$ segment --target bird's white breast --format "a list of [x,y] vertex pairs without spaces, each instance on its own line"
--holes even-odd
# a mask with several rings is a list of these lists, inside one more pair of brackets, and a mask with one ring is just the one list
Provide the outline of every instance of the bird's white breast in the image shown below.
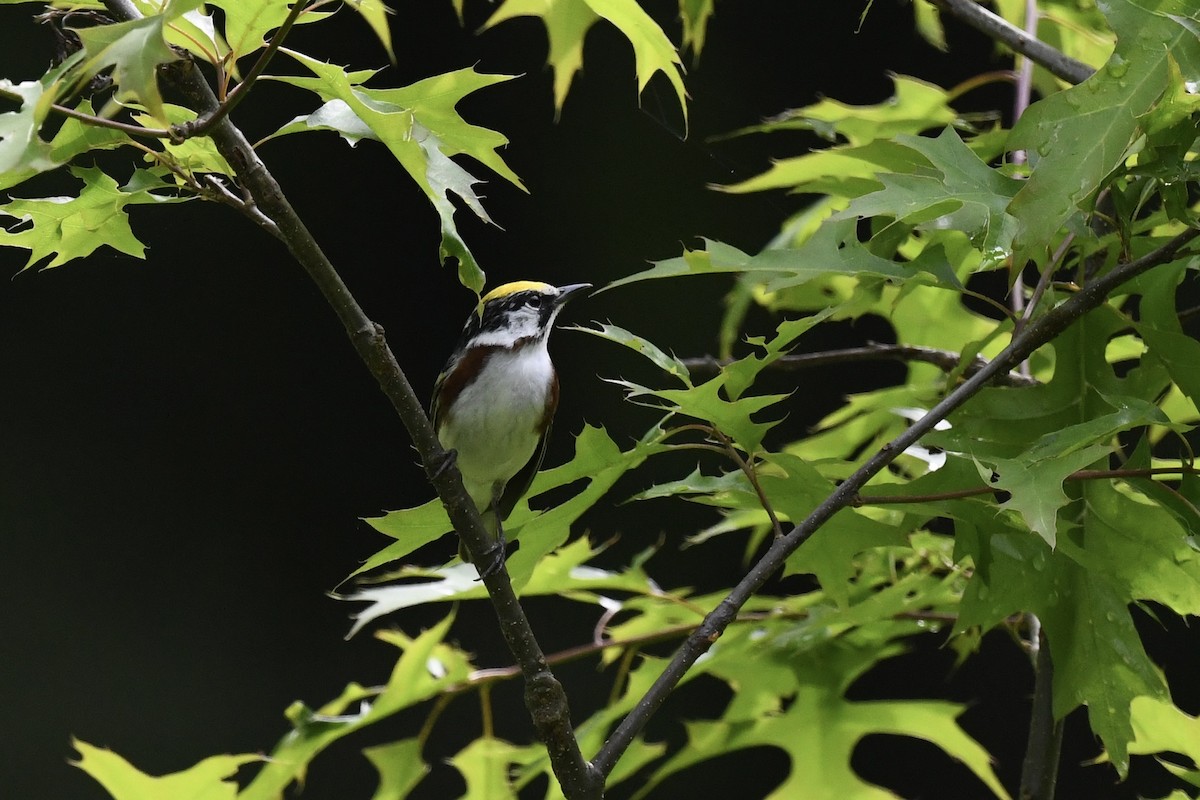
[[469,494],[481,508],[489,504],[494,484],[506,482],[529,461],[537,447],[553,370],[545,342],[540,341],[515,350],[496,350],[487,358],[478,378],[462,389],[453,405],[453,423],[441,426],[439,437],[444,447],[458,451],[457,462]]

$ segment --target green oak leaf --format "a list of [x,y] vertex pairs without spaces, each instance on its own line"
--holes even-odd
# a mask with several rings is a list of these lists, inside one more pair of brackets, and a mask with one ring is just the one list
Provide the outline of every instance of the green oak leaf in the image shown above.
[[785,394],[743,397],[731,401],[722,396],[726,380],[724,374],[700,384],[682,389],[652,389],[626,380],[607,379],[611,383],[625,389],[630,399],[653,398],[657,400],[640,400],[643,404],[707,422],[730,438],[748,453],[754,453],[761,447],[763,436],[779,422],[757,422],[752,419],[754,415],[786,398]]
[[395,63],[396,59],[392,44],[388,15],[395,12],[379,0],[350,0],[347,4],[363,18],[371,28],[386,50],[391,61]]
[[[505,530],[511,538],[520,538],[523,546],[509,560],[509,570],[515,584],[519,585],[529,578],[540,559],[565,541],[572,523],[607,492],[621,475],[643,463],[646,458],[665,449],[658,433],[653,431],[629,449],[621,450],[602,427],[586,426],[575,439],[575,453],[568,463],[538,472],[524,498],[515,507],[505,522]],[[383,516],[366,520],[374,529],[396,540],[372,556],[348,577],[353,577],[396,561],[451,531],[452,527],[441,501],[434,499],[418,507],[388,512]],[[567,486],[575,488],[574,494],[543,513],[531,510],[529,500],[547,492]],[[480,588],[472,569],[471,578],[475,588]]]
[[510,782],[510,767],[520,749],[508,742],[489,736],[483,736],[474,740],[447,761],[461,774],[466,784],[465,798],[509,798],[513,800],[517,797]]
[[872,105],[849,105],[827,97],[814,104],[785,112],[763,123],[741,129],[732,135],[793,130],[810,130],[831,141],[842,137],[852,146],[864,146],[876,140],[893,140],[904,134],[914,136],[930,129],[953,125],[959,117],[949,104],[950,98],[945,89],[916,78],[893,74],[894,95],[881,103]]
[[[137,184],[138,174],[123,188],[98,168],[72,168],[71,173],[85,183],[79,196],[13,200],[0,206],[0,216],[15,219],[17,223],[6,230],[0,227],[0,246],[22,247],[31,251],[23,270],[49,258],[44,268],[56,267],[74,259],[88,256],[100,247],[106,245],[120,252],[140,258],[144,257],[144,246],[133,234],[125,207],[132,204],[174,202],[184,199],[158,196],[143,188],[131,188]],[[162,186],[156,178],[147,182],[152,189]]]
[[987,165],[963,143],[953,128],[948,127],[936,138],[899,134],[893,141],[919,152],[933,168],[883,173],[876,177],[883,186],[881,190],[852,200],[847,208],[832,218],[888,216],[923,229],[953,229],[966,233],[984,254],[984,268],[997,264],[1009,256],[1017,226],[1016,221],[1006,210],[1021,184]]
[[238,800],[278,800],[293,782],[303,780],[310,762],[327,747],[350,734],[434,697],[466,679],[472,667],[466,653],[443,642],[455,617],[453,612],[412,640],[398,631],[380,632],[377,637],[402,650],[382,691],[366,689],[356,684],[349,684],[340,696],[315,710],[297,702],[286,712],[294,728],[281,738],[254,779],[237,796]]
[[275,136],[315,129],[334,129],[352,144],[362,137],[381,141],[424,192],[438,213],[442,231],[441,259],[457,258],[461,282],[478,293],[483,287],[485,276],[454,222],[455,206],[450,197],[457,197],[484,222],[491,222],[474,187],[480,181],[451,159],[456,155],[469,155],[523,190],[523,185],[496,151],[509,141],[500,133],[466,123],[455,108],[463,97],[479,89],[509,80],[510,76],[480,74],[469,68],[429,78],[407,87],[388,89],[368,89],[361,84],[375,73],[369,70],[351,73],[298,52],[283,50],[311,71],[314,78],[281,76],[273,78],[315,92],[326,104],[312,115],[296,118],[276,132]]
[[5,79],[0,81],[0,90],[17,94],[22,99],[19,111],[0,113],[0,188],[6,188],[22,181],[32,175],[55,168],[59,164],[51,157],[51,146],[37,135],[49,111],[54,96],[45,93],[45,86],[40,81],[28,81],[17,84]]
[[404,800],[429,771],[429,766],[420,756],[425,742],[419,739],[412,738],[364,749],[363,753],[379,774],[379,785],[371,800]]
[[1104,182],[1126,158],[1141,132],[1142,119],[1164,96],[1170,86],[1169,63],[1174,60],[1186,81],[1200,81],[1200,8],[1188,0],[1103,0],[1099,5],[1117,37],[1116,48],[1106,64],[1082,84],[1051,95],[1031,106],[1013,128],[1009,148],[1027,150],[1033,171],[1008,208],[1018,222],[1016,265],[1041,256],[1059,228]]
[[767,797],[771,800],[800,797],[810,800],[844,800],[850,798],[893,800],[899,796],[858,776],[851,767],[852,754],[862,738],[874,734],[915,737],[929,742],[970,769],[996,798],[1009,797],[991,766],[989,754],[955,722],[965,709],[964,705],[934,700],[848,700],[844,695],[850,684],[875,663],[903,652],[896,640],[914,628],[913,623],[888,620],[848,631],[834,638],[796,637],[785,625],[757,626],[752,630],[730,628],[688,677],[706,673],[719,678],[735,690],[729,705],[719,720],[694,720],[685,723],[689,743],[660,766],[651,776],[646,792],[670,776],[714,756],[764,746],[784,752],[790,765],[780,784]]
[[[163,140],[164,155],[179,168],[188,173],[212,173],[230,176],[235,174],[233,169],[219,152],[212,139],[208,137],[191,137],[175,144],[169,140]],[[195,112],[185,107],[167,103],[163,107],[163,112],[167,120],[173,125],[195,119]],[[154,121],[148,115],[134,114],[134,120],[147,127],[154,127]],[[176,177],[177,182],[182,182],[183,178]]]
[[983,534],[984,528],[973,534],[986,540],[988,569],[972,579],[964,596],[958,631],[977,624],[987,627],[1020,610],[1033,610],[1043,622],[1055,661],[1055,714],[1060,718],[1079,705],[1087,705],[1090,721],[1122,775],[1128,768],[1127,746],[1133,737],[1129,704],[1137,696],[1166,697],[1161,676],[1142,648],[1127,607],[1134,600],[1152,597],[1180,614],[1195,614],[1200,608],[1200,555],[1190,544],[1184,530],[1170,513],[1117,490],[1109,481],[1089,481],[1084,484],[1080,516],[1053,552],[1039,539],[1012,533]]
[[795,248],[767,249],[753,257],[727,244],[704,239],[705,249],[685,251],[682,256],[657,262],[650,269],[613,281],[604,290],[646,280],[705,274],[732,273],[756,274],[767,291],[778,291],[803,285],[816,279],[838,274],[884,279],[897,283],[913,280],[952,289],[959,285],[940,247],[929,248],[909,263],[896,261],[876,255],[857,239],[857,220],[844,219],[823,224],[806,242]]
[[[1132,700],[1131,708],[1135,739],[1130,745],[1130,752],[1134,754],[1179,753],[1190,759],[1194,765],[1200,764],[1200,720],[1185,713],[1168,701],[1157,697],[1142,696]],[[1172,762],[1160,759],[1160,764],[1175,775],[1193,786],[1200,786],[1200,770],[1182,767]],[[1181,799],[1189,796],[1181,792]]]
[[235,800],[238,796],[238,784],[233,778],[238,769],[245,764],[263,760],[263,756],[255,754],[225,755],[212,756],[203,760],[184,771],[156,777],[141,772],[119,755],[109,750],[75,739],[72,744],[80,754],[79,760],[70,762],[101,784],[114,800],[160,800],[164,798],[187,798],[191,800]]
[[[904,545],[907,540],[907,530],[877,521],[853,509],[845,508],[836,513],[789,557],[786,563],[786,574],[803,573],[815,575],[826,593],[843,609],[850,604],[851,579],[858,572],[853,558],[863,551],[879,547]],[[835,486],[816,469],[802,459],[785,453],[773,453],[766,457],[771,467],[762,470],[759,479],[762,488],[775,509],[793,523],[799,523],[834,490]]]
[[555,107],[561,110],[573,79],[582,66],[584,38],[593,25],[602,18],[614,25],[633,46],[639,95],[656,73],[662,72],[672,84],[686,121],[687,109],[682,63],[678,53],[658,24],[633,0],[506,0],[488,20],[484,27],[489,28],[509,19],[525,16],[539,17],[545,25],[550,43],[548,61],[554,72]]
[[[211,13],[202,6],[175,16],[164,29],[164,36],[167,43],[175,47],[182,48],[211,63],[219,63],[230,54],[230,49],[223,36],[217,30]],[[134,6],[143,16],[153,16],[163,11],[163,4],[161,0],[132,0]]]
[[[93,149],[110,149],[129,142],[129,138],[125,133],[111,129],[87,124],[74,118],[66,118],[50,143],[41,139],[39,132],[66,77],[84,55],[77,53],[47,72],[40,80],[14,84],[7,80],[0,80],[0,93],[20,98],[21,106],[17,111],[0,113],[0,190],[8,189],[39,173],[57,168],[79,155]],[[94,114],[91,103],[83,98],[75,108],[83,114]]]
[[[266,46],[267,35],[282,25],[289,13],[289,3],[281,0],[206,0],[206,5],[220,8],[224,13],[224,25],[225,39],[235,61]],[[316,22],[329,17],[332,12],[322,12],[307,10],[300,14],[295,24]],[[390,44],[385,41],[385,46],[390,48]]]
[[754,382],[762,371],[785,355],[792,347],[797,338],[834,315],[837,311],[836,307],[830,307],[808,316],[793,320],[785,320],[778,325],[775,336],[768,340],[763,337],[750,337],[746,342],[762,350],[761,354],[754,352],[723,367],[725,390],[730,399],[737,400]]
[[715,0],[680,0],[679,5],[680,18],[683,27],[682,36],[682,49],[690,49],[697,58],[701,54],[706,38],[707,26],[715,10]]
[[1113,448],[1103,445],[1093,445],[1065,455],[1032,461],[1026,454],[1014,459],[995,459],[991,463],[996,475],[992,485],[995,489],[1009,492],[1012,496],[1000,506],[1015,511],[1021,515],[1029,529],[1043,538],[1053,548],[1057,542],[1057,515],[1071,500],[1063,489],[1063,481],[1068,475],[1093,463],[1110,453]]
[[158,66],[178,60],[178,56],[168,45],[165,39],[165,27],[176,18],[200,6],[204,0],[170,0],[161,13],[125,22],[84,28],[76,31],[83,45],[85,56],[79,68],[78,84],[85,83],[98,73],[111,68],[113,80],[117,87],[116,98],[123,102],[135,102],[144,106],[155,119],[167,124],[156,75]]
[[1139,321],[1135,324],[1138,334],[1150,349],[1152,357],[1162,362],[1171,378],[1183,393],[1195,402],[1200,402],[1200,343],[1183,331],[1176,309],[1176,289],[1186,273],[1186,262],[1178,262],[1160,267],[1141,277],[1135,285],[1142,290]]
[[693,385],[689,369],[679,358],[663,351],[651,342],[618,326],[597,322],[598,328],[574,326],[568,329],[591,334],[610,341],[623,345],[647,358],[652,363],[687,386]]
[[877,191],[882,185],[876,176],[882,173],[898,173],[932,169],[927,159],[914,150],[889,140],[875,140],[862,145],[848,145],[826,148],[795,157],[778,159],[764,173],[734,184],[715,186],[717,190],[738,194],[783,189],[796,193],[828,194],[843,197],[855,197]]

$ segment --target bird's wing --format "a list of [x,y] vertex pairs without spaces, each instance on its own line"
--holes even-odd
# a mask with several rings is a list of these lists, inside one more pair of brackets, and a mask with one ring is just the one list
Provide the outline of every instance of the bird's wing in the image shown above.
[[501,497],[499,511],[501,520],[506,519],[520,499],[526,494],[542,464],[546,452],[552,425],[548,424],[545,429],[530,461],[509,480]]

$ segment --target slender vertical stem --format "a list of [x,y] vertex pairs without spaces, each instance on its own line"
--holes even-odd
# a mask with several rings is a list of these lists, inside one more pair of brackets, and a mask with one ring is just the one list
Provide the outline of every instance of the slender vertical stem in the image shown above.
[[1036,642],[1034,658],[1036,674],[1028,741],[1022,768],[1021,784],[1018,796],[1021,800],[1054,800],[1063,733],[1063,721],[1054,719],[1052,690],[1053,666],[1049,647],[1039,626],[1031,645]]

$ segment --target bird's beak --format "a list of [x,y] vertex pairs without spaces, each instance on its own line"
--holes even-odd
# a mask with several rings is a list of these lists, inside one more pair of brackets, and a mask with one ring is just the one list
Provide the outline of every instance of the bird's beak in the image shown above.
[[586,283],[581,283],[577,284],[573,284],[557,287],[559,293],[554,302],[556,306],[561,306],[571,297],[580,291],[592,288],[592,284]]

